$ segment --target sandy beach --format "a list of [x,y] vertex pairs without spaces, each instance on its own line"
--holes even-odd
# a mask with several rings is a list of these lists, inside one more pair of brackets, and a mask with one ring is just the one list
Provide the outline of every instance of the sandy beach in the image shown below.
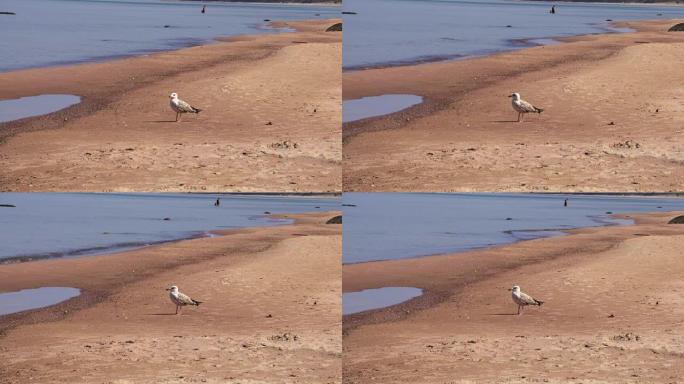
[[[665,223],[682,212],[633,215],[635,225],[576,229],[564,236],[520,242],[504,246],[451,255],[347,265],[343,267],[344,292],[387,286],[411,286],[424,289],[424,295],[394,307],[344,317],[344,382],[351,383],[538,383],[627,383],[631,382],[672,383],[681,381],[684,350],[683,326],[684,288],[681,279],[684,268],[680,250],[684,240],[684,226]],[[522,290],[545,301],[541,308],[527,308],[520,317],[507,289],[515,284],[520,285]]]
[[[350,191],[610,191],[614,192],[675,191],[684,187],[682,164],[683,83],[684,33],[665,31],[680,20],[619,23],[615,26],[634,28],[632,33],[589,35],[563,39],[564,43],[530,48],[464,60],[346,72],[343,76],[344,100],[387,94],[412,94],[425,97],[423,103],[394,114],[349,123],[344,126],[344,189]],[[513,92],[519,92],[523,98],[545,109],[540,116],[527,116],[523,123],[518,123],[508,97]]]
[[[81,288],[82,295],[59,305],[0,318],[0,383],[7,383],[324,383],[339,383],[341,379],[341,329],[340,290],[341,226],[324,223],[340,212],[322,212],[313,214],[283,215],[296,220],[294,224],[274,227],[249,228],[222,232],[222,236],[188,240],[109,255],[19,263],[0,265],[0,292],[45,286],[67,286]],[[204,303],[197,307],[185,307],[178,316],[164,289],[173,284]]]
[[[273,23],[278,27],[291,27],[297,32],[231,37],[211,44],[161,53],[95,63],[24,70],[0,73],[0,100],[43,94],[73,94],[83,97],[80,104],[49,115],[0,124],[0,183],[4,191],[212,191],[307,192],[339,191],[341,187],[341,132],[340,99],[341,32],[324,32],[339,19]],[[202,109],[199,115],[184,116],[179,123],[174,122],[175,114],[168,105],[170,92],[177,92],[181,98]]]

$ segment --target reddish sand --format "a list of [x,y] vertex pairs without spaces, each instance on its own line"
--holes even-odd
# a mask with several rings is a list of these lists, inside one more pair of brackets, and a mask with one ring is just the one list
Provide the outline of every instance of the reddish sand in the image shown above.
[[[298,32],[236,37],[212,44],[151,55],[98,63],[0,73],[0,99],[51,93],[77,94],[84,98],[80,104],[46,116],[0,124],[0,163],[0,189],[8,191],[275,191],[339,191],[341,187],[341,32],[323,32],[327,27],[340,20],[318,20],[276,24],[296,28]],[[172,92],[203,110],[199,115],[185,115],[179,123],[174,122],[175,114],[170,108],[168,95]]]
[[[684,185],[683,151],[684,101],[684,32],[664,32],[677,21],[623,23],[638,30],[634,33],[595,35],[565,39],[567,43],[531,48],[474,59],[343,73],[343,99],[394,93],[422,95],[425,103],[391,115],[345,124],[343,184],[347,191],[643,191],[681,191]],[[515,91],[520,92],[523,98],[546,109],[540,116],[529,116],[520,124],[507,96]]]
[[[183,241],[110,255],[0,265],[0,292],[45,286],[70,286],[82,289],[82,296],[52,307],[0,318],[0,383],[339,383],[341,379],[341,266],[341,226],[324,224],[326,220],[340,212],[288,216],[298,220],[295,224],[276,227],[254,228],[224,232],[224,236]],[[164,288],[174,284],[203,302],[199,307],[187,307],[177,316]]]
[[[351,383],[678,383],[684,376],[684,281],[684,258],[680,255],[684,241],[684,226],[665,223],[679,213],[637,214],[636,225],[573,230],[566,236],[534,240],[472,252],[407,260],[345,265],[343,269],[344,292],[384,286],[411,286],[425,289],[425,295],[394,307],[344,317],[343,382]],[[508,289],[515,284],[545,302],[541,308],[528,308],[518,317]]]

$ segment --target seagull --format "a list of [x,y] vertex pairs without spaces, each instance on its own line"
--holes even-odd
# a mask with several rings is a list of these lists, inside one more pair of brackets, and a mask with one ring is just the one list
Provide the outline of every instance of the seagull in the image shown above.
[[521,99],[519,93],[513,93],[508,96],[512,98],[512,106],[515,111],[518,112],[518,118],[517,122],[522,121],[522,116],[526,113],[537,113],[541,114],[544,110],[535,106],[528,102]]
[[201,110],[192,106],[188,103],[184,101],[179,99],[177,93],[170,93],[170,105],[172,109],[176,112],[176,122],[179,121],[180,114],[187,113],[197,113],[201,112]]
[[191,305],[199,306],[199,304],[203,302],[195,300],[188,296],[182,293],[180,293],[177,286],[171,286],[165,290],[170,291],[169,295],[170,299],[176,306],[176,316],[179,312],[179,310],[182,306]]
[[513,288],[509,290],[512,292],[512,299],[518,306],[518,310],[517,314],[520,315],[521,313],[521,308],[528,305],[534,305],[541,306],[544,302],[540,300],[534,298],[520,291],[520,287],[516,285],[512,287]]

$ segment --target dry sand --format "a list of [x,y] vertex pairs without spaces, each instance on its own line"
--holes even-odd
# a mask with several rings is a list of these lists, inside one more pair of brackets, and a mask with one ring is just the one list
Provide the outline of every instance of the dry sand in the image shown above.
[[[596,35],[567,38],[563,44],[536,47],[474,59],[343,73],[344,100],[393,93],[417,94],[426,98],[424,103],[388,116],[345,124],[343,184],[347,191],[497,191],[680,191],[684,186],[684,153],[680,150],[684,143],[684,33],[664,32],[680,20],[622,23],[637,30],[633,33]],[[515,123],[516,115],[507,96],[515,91],[520,92],[523,98],[546,109],[541,116],[527,116],[524,123]]]
[[[348,265],[343,268],[343,291],[349,291],[386,286],[412,286],[425,289],[425,295],[395,307],[344,317],[343,378],[347,383],[681,383],[684,375],[684,259],[680,253],[684,242],[684,225],[664,224],[676,213],[638,214],[636,225],[573,230],[566,236],[526,241],[510,245],[452,255]],[[522,290],[545,301],[541,308],[527,308],[520,317],[507,289],[519,284]]]
[[[84,98],[80,104],[46,116],[0,124],[0,163],[0,189],[8,191],[239,191],[279,192],[296,191],[310,192],[339,191],[341,187],[341,32],[323,32],[338,19],[274,24],[296,28],[298,32],[234,37],[212,44],[145,56],[95,63],[0,73],[0,100],[50,93],[76,94]],[[171,91],[203,110],[199,115],[183,116],[182,122],[174,123],[175,114],[168,105]]]
[[[111,255],[0,265],[0,292],[44,286],[71,286],[81,288],[83,295],[56,306],[0,318],[0,383],[339,383],[341,379],[341,316],[340,303],[341,281],[341,225],[324,225],[326,220],[340,212],[288,216],[299,220],[293,225],[227,231],[225,236],[188,240]],[[181,291],[205,302],[198,307],[187,307],[177,316],[164,288],[177,284]]]

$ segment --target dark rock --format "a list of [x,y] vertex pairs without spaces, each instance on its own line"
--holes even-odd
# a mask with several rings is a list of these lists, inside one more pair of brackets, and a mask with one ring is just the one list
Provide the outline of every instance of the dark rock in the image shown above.
[[356,205],[354,204],[342,204],[342,206],[351,207],[356,207]]
[[677,216],[669,221],[668,224],[684,224],[684,216]]
[[165,221],[169,221],[172,219],[168,217],[166,217],[161,220]]
[[338,215],[330,219],[325,223],[327,224],[342,224],[342,215]]
[[669,32],[680,31],[684,31],[684,23],[680,23],[671,27],[668,31]]
[[0,14],[5,15],[15,15],[17,14],[13,12],[1,11],[0,10]]
[[352,15],[356,15],[357,13],[358,12],[348,11],[343,11],[342,14]]
[[329,32],[342,31],[342,23],[337,23],[332,25],[326,29],[326,32]]
[[8,207],[12,208],[17,206],[10,204],[9,204],[0,204],[0,207]]
[[272,20],[268,19],[265,19],[262,21],[266,22],[270,22]]

